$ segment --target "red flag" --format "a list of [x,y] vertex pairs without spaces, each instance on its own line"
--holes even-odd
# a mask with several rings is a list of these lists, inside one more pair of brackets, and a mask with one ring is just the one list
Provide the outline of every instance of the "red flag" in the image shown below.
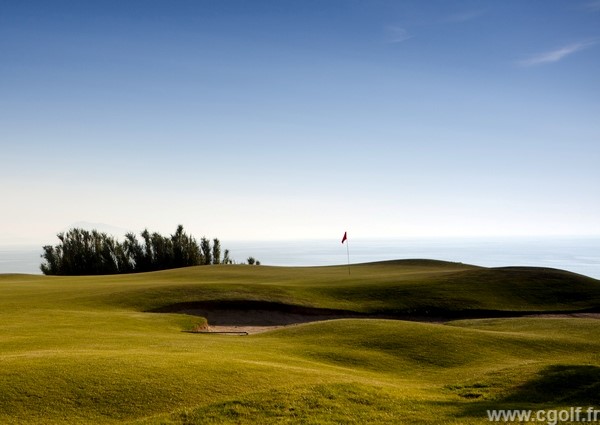
[[347,232],[345,232],[343,238],[341,242],[343,244],[347,239]]

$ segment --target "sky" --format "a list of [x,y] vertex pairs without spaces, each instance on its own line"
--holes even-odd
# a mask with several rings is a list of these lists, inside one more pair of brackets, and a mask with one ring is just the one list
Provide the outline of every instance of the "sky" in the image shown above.
[[169,234],[181,223],[193,235],[235,240],[340,239],[345,230],[352,237],[396,237],[600,235],[600,0],[542,1],[255,0],[10,1],[0,0],[0,244],[55,243],[55,234],[83,221],[137,232],[145,228]]

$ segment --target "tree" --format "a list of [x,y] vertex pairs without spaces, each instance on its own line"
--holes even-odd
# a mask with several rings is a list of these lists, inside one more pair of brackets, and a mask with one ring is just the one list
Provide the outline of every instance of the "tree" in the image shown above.
[[125,236],[125,240],[123,243],[123,249],[124,261],[129,262],[127,268],[132,272],[138,271],[139,272],[149,270],[149,265],[145,253],[144,247],[138,241],[134,233],[127,233]]
[[252,257],[248,257],[247,262],[250,265],[254,265],[256,261],[254,257],[250,256]]
[[94,230],[90,231],[78,228],[73,228],[66,232],[57,234],[60,244],[54,247],[50,246],[43,247],[44,252],[41,257],[47,262],[39,267],[44,274],[71,275],[85,275],[112,274],[124,272],[125,267],[121,252],[123,247],[112,237]]
[[[113,237],[95,230],[90,231],[78,228],[74,228],[58,234],[59,244],[55,246],[48,245],[43,247],[41,270],[45,275],[89,275],[144,272],[205,264],[219,264],[221,255],[220,241],[215,238],[212,248],[209,240],[203,236],[200,246],[192,236],[185,233],[182,225],[178,225],[175,233],[167,237],[156,232],[150,233],[147,228],[140,234],[143,242],[139,241],[134,233],[127,233],[122,243]],[[225,250],[222,263],[230,265],[229,250]]]
[[209,265],[212,264],[212,256],[210,242],[207,238],[203,237],[201,239],[200,246],[201,250],[202,258],[201,264],[205,265]]
[[43,246],[44,253],[40,256],[45,260],[46,263],[42,263],[40,267],[41,271],[46,275],[57,275],[61,273],[60,264],[61,253],[56,250],[61,247],[56,248],[50,245]]
[[174,267],[183,267],[202,264],[202,254],[199,246],[194,238],[186,234],[183,230],[183,226],[179,225],[175,234],[171,238],[174,256]]
[[162,270],[166,269],[173,268],[173,247],[170,238],[165,237],[154,231],[151,236],[152,249],[153,253],[153,257],[152,270]]
[[215,264],[220,264],[221,262],[221,250],[220,243],[219,239],[215,238],[214,240],[213,238],[212,258],[212,263]]
[[183,231],[183,227],[180,223],[177,228],[175,233],[171,236],[171,240],[173,247],[173,262],[175,267],[183,267],[186,262],[185,255],[186,257],[186,236]]
[[144,267],[138,270],[142,272],[151,271],[153,266],[154,260],[154,256],[152,246],[151,237],[148,229],[144,229],[141,235],[144,241]]
[[229,254],[229,250],[227,249],[225,249],[222,263],[228,265],[228,264],[232,264],[233,262],[230,258]]

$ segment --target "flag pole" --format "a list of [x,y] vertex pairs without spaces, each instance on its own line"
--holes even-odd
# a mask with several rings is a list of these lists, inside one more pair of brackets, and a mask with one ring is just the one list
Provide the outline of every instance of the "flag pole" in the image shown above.
[[350,276],[350,268],[349,249],[349,245],[348,241],[347,232],[344,232],[344,235],[342,239],[342,244],[346,243],[347,250],[348,268],[348,273]]
[[350,267],[349,250],[349,244],[347,239],[346,241],[347,252],[348,266],[348,273],[350,277]]

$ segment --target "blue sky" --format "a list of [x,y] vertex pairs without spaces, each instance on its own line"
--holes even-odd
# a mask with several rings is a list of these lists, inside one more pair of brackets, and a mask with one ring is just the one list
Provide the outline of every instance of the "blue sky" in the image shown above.
[[600,1],[227,1],[25,1],[0,1],[0,199],[0,243],[51,243],[55,233],[79,221],[103,223],[129,230],[153,229],[168,233],[180,222],[193,234],[232,239],[339,238],[346,229],[354,237],[558,235],[600,235]]

